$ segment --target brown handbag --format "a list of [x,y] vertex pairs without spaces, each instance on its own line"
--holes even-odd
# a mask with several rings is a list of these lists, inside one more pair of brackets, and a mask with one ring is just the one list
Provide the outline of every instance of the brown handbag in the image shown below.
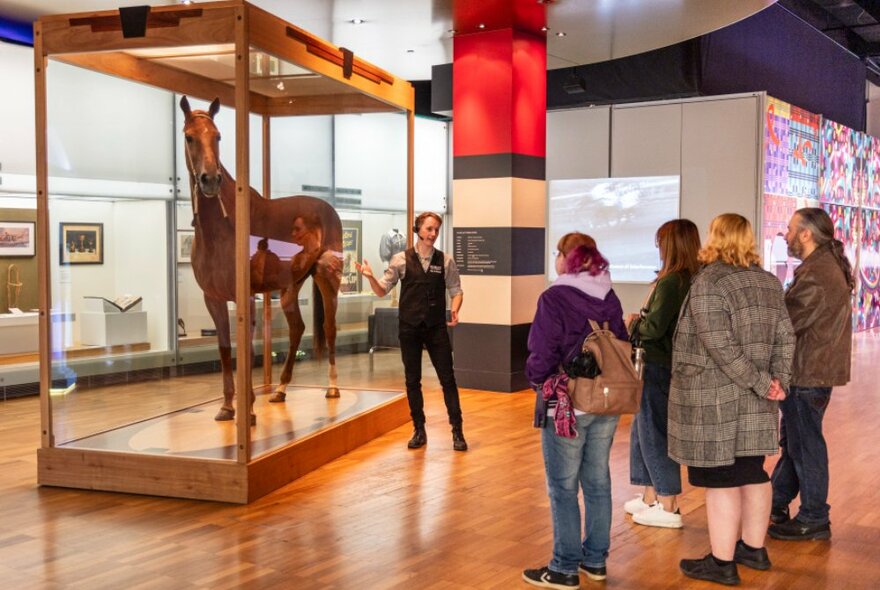
[[568,390],[575,409],[592,414],[607,415],[633,414],[639,411],[642,394],[643,382],[632,362],[632,346],[630,342],[618,339],[608,328],[607,321],[601,327],[593,320],[589,320],[593,331],[585,338],[582,348],[584,354],[592,354],[596,360],[601,372],[594,378],[578,377],[569,379]]

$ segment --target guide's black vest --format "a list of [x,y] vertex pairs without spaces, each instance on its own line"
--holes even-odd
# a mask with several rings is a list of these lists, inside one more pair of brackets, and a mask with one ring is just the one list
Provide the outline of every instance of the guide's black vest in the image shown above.
[[401,281],[401,291],[399,309],[399,319],[400,323],[418,327],[423,321],[429,327],[446,322],[446,292],[444,262],[444,254],[439,250],[435,249],[427,271],[423,270],[422,265],[414,248],[410,248],[405,251],[406,267],[405,273]]

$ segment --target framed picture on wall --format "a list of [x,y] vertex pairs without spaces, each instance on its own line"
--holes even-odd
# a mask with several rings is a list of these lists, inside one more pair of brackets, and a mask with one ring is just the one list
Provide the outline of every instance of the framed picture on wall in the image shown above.
[[342,252],[343,260],[342,279],[340,287],[340,293],[347,294],[359,293],[362,288],[362,280],[360,275],[354,265],[354,262],[362,260],[362,221],[358,220],[342,220],[342,228],[343,232],[342,236],[343,246]]
[[35,222],[0,221],[0,257],[31,257],[35,255]]
[[194,237],[194,230],[177,230],[177,263],[190,263],[191,259],[192,249]]
[[104,255],[103,223],[73,223],[61,222],[60,227],[60,252],[59,259],[61,265],[98,264],[103,264]]

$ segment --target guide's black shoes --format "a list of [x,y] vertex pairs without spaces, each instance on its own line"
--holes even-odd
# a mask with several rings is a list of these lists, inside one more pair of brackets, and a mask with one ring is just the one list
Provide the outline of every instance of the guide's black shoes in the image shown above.
[[409,440],[407,445],[409,449],[415,449],[419,448],[423,446],[427,443],[427,437],[424,425],[419,426],[415,426],[412,438]]
[[826,540],[831,538],[830,523],[818,524],[811,524],[800,521],[797,517],[780,524],[774,524],[769,527],[768,533],[772,538],[780,540]]
[[580,581],[578,574],[564,574],[553,571],[546,567],[535,569],[528,569],[524,570],[522,576],[523,580],[533,585],[541,587],[562,590],[573,588],[579,588]]
[[771,564],[766,548],[762,547],[758,549],[751,548],[745,544],[742,540],[738,540],[735,548],[734,559],[735,562],[753,569],[762,570],[770,570]]
[[711,553],[700,559],[685,559],[680,561],[680,569],[687,576],[692,578],[714,582],[726,585],[738,585],[740,581],[735,561],[725,565],[719,565]]
[[453,450],[458,451],[467,451],[468,447],[467,443],[463,435],[462,426],[452,427]]

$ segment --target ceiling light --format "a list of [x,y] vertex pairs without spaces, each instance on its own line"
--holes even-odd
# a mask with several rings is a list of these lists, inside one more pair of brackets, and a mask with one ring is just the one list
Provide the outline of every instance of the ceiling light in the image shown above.
[[193,3],[193,0],[180,0],[180,3],[185,5],[189,5]]
[[363,19],[359,18],[354,18],[347,21],[350,23],[355,25],[359,25],[367,22]]
[[483,23],[481,23],[477,25],[478,29],[482,29],[481,30],[486,28],[486,25]]
[[540,27],[542,32],[546,32],[550,30],[551,29],[547,26]]
[[283,91],[285,90],[285,86],[283,81],[279,81],[276,87],[279,91]]
[[557,38],[558,37],[565,37],[567,33],[560,31],[556,33]]

